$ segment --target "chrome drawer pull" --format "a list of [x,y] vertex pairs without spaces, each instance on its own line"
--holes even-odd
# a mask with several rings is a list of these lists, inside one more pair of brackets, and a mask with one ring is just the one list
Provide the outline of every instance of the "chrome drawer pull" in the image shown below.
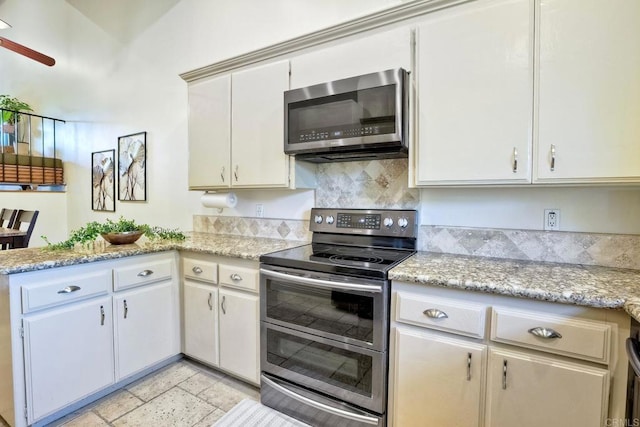
[[124,315],[124,319],[126,319],[128,314],[128,308],[127,301],[125,300],[123,301]]
[[227,315],[226,314],[225,301],[226,300],[224,295],[222,298],[221,304],[221,308],[223,312],[223,314]]
[[472,357],[472,353],[468,353],[467,364],[467,381],[471,381],[471,373]]
[[239,274],[235,273],[234,273],[230,275],[230,279],[233,281],[241,281],[242,279],[242,278]]
[[444,312],[438,309],[434,308],[429,308],[431,309],[428,309],[423,312],[427,317],[437,319],[448,318],[448,315]]
[[550,149],[551,155],[550,171],[555,171],[555,167],[556,153],[555,145],[552,144]]
[[222,182],[224,183],[225,181],[224,172],[225,174],[225,168],[226,167],[222,166],[221,174],[220,174]]
[[516,147],[514,147],[513,150],[513,158],[512,169],[513,173],[517,173],[518,165],[518,153]]
[[503,360],[503,366],[502,385],[502,389],[505,390],[507,389],[507,359]]
[[212,293],[209,293],[208,301],[208,305],[210,309],[211,312],[213,310],[212,297]]
[[101,318],[101,326],[104,326],[105,317],[104,306],[100,306]]
[[153,271],[151,270],[146,269],[138,273],[137,276],[142,277],[146,277],[151,275],[152,273],[153,275]]
[[203,271],[200,267],[196,266],[195,265],[192,269],[192,272],[196,274],[201,274]]
[[556,331],[550,328],[540,327],[534,327],[536,328],[529,329],[528,332],[535,336],[546,339],[553,339],[558,338],[558,339],[562,338],[562,335]]
[[56,293],[61,294],[66,294],[74,292],[81,290],[82,289],[78,286],[72,285],[71,286],[67,286]]

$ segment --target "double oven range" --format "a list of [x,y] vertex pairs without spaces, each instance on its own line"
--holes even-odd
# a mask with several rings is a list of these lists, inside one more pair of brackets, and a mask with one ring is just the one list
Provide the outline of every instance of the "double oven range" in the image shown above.
[[261,306],[261,402],[313,426],[386,426],[390,293],[389,270],[415,252],[417,232],[415,210],[312,209],[310,227],[313,233],[311,244],[264,255],[260,258]]

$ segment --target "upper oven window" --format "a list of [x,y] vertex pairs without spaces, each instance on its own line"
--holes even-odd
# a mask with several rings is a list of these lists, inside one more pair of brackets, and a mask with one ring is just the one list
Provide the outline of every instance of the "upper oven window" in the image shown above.
[[291,327],[299,327],[318,332],[327,336],[334,335],[372,344],[373,338],[375,299],[374,294],[362,294],[323,288],[318,288],[292,283],[286,283],[274,279],[267,282],[266,293],[266,316],[269,321],[276,321],[280,324],[286,324]]

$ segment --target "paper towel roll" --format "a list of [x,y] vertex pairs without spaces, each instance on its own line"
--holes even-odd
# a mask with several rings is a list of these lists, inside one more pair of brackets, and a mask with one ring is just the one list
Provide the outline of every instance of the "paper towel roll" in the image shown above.
[[234,192],[227,193],[204,193],[201,197],[201,202],[203,206],[213,208],[234,208],[237,203],[237,198]]

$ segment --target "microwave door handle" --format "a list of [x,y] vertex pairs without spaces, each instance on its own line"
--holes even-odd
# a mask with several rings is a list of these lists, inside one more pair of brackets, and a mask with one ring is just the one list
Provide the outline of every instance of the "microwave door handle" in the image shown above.
[[286,280],[309,285],[333,289],[357,291],[362,291],[376,293],[382,293],[382,285],[348,284],[327,280],[304,277],[282,273],[264,269],[260,269],[260,273],[265,275],[265,276],[283,280]]
[[260,380],[285,395],[304,404],[311,406],[324,412],[333,414],[343,418],[349,419],[361,423],[371,425],[378,426],[379,422],[377,418],[357,414],[340,409],[329,406],[298,394],[282,386],[267,378],[263,375]]

